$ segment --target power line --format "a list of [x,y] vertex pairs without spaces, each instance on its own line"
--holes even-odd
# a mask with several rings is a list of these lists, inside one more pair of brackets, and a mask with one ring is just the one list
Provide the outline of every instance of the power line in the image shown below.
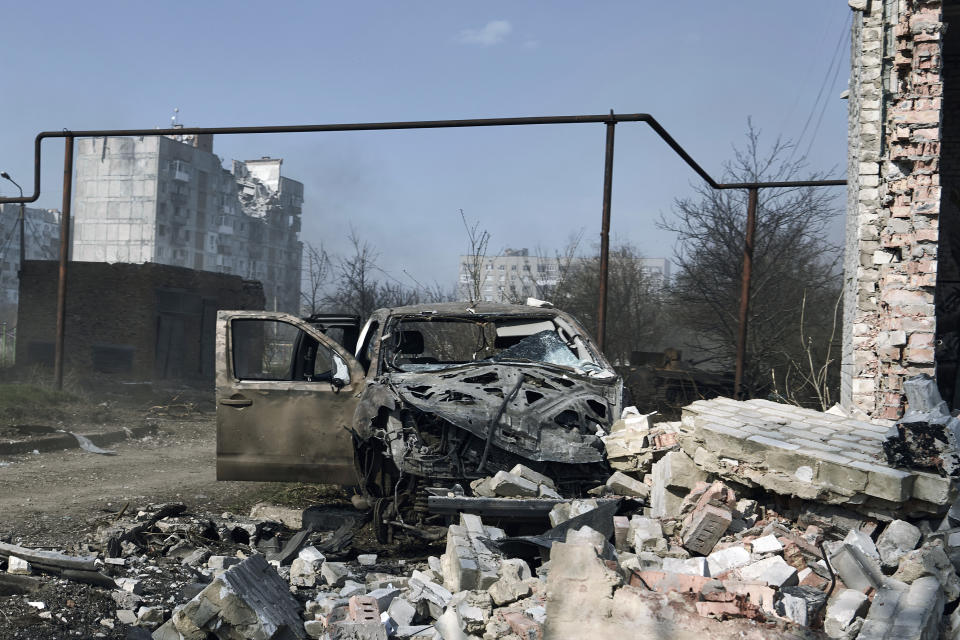
[[824,96],[831,74],[837,75],[840,67],[839,63],[841,47],[845,39],[849,29],[848,25],[849,19],[843,21],[841,30],[832,54],[831,61],[825,73],[816,97],[812,106],[809,114],[806,119],[800,134],[794,143],[794,147],[788,159],[788,162],[792,160],[797,150],[801,145],[811,123],[820,105],[821,97],[824,101],[825,106],[829,99],[828,95]]

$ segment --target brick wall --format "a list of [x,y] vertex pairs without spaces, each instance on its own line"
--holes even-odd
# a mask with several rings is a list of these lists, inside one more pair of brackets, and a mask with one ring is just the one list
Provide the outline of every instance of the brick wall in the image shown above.
[[[182,379],[213,379],[214,320],[217,309],[261,309],[265,306],[262,285],[235,276],[149,263],[144,264],[72,262],[68,277],[64,362],[69,375],[114,374],[125,380]],[[53,261],[27,261],[24,267],[18,320],[17,363],[28,366],[51,363],[56,324],[56,300],[58,263]]]
[[940,126],[942,107],[941,51],[944,28],[940,0],[900,0],[891,2],[869,1],[854,3],[855,23],[862,30],[852,56],[850,149],[856,156],[856,179],[850,180],[851,199],[847,243],[848,321],[850,325],[845,335],[844,403],[876,417],[897,418],[903,410],[902,379],[921,372],[934,374],[935,293],[940,205]]

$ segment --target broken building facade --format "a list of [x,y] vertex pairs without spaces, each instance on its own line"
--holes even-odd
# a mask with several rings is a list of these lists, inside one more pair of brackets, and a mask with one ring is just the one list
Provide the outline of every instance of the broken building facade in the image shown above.
[[100,138],[77,140],[76,177],[71,257],[76,261],[155,263],[235,275],[262,283],[268,309],[295,312],[299,309],[302,246],[299,237],[304,185],[281,174],[282,159],[269,158],[233,163],[232,172],[222,168],[221,159],[213,153],[213,136],[181,136],[172,137]]
[[[0,267],[0,321],[7,322],[10,327],[15,324],[19,288],[20,240],[20,205],[6,204],[0,206]],[[24,208],[24,235],[25,259],[40,260],[49,260],[56,259],[59,249],[59,211],[33,208]]]
[[957,57],[960,53],[960,30],[946,27],[960,16],[960,8],[935,0],[850,0],[853,15],[849,109],[848,208],[846,235],[842,395],[843,404],[878,418],[897,419],[904,409],[903,381],[924,372],[937,377],[943,398],[954,407],[960,399],[957,389],[960,354],[960,212],[956,180],[960,171],[960,119]]

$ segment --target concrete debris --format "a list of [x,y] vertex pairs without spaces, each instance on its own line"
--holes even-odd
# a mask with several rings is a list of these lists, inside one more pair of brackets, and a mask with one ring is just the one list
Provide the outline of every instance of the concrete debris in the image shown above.
[[908,552],[900,558],[899,565],[892,578],[909,584],[924,576],[933,576],[938,580],[947,602],[952,602],[960,596],[960,581],[952,563],[944,551],[940,541],[926,543],[918,549]]
[[870,601],[867,595],[860,591],[852,589],[844,589],[831,600],[826,609],[823,625],[825,633],[832,638],[852,638],[858,633],[863,623],[862,619],[870,607]]
[[288,586],[261,555],[255,555],[227,570],[184,606],[174,611],[171,621],[176,630],[186,638],[201,640],[208,633],[215,633],[222,638],[238,637],[253,640],[265,640],[278,637],[306,638],[299,604],[290,594]]
[[933,471],[942,475],[960,477],[960,420],[952,416],[946,403],[941,397],[935,380],[927,374],[920,374],[904,381],[903,386],[908,402],[908,411],[886,435],[883,446],[887,462],[892,466]]
[[[948,514],[957,493],[951,476],[892,468],[879,458],[885,426],[763,401],[741,402],[720,398],[687,406],[681,423],[650,425],[648,417],[628,412],[605,439],[612,453],[610,476],[586,485],[597,498],[559,497],[568,486],[524,465],[491,464],[491,476],[470,482],[470,489],[441,487],[440,495],[506,505],[535,503],[537,514],[515,528],[511,518],[460,512],[447,521],[445,544],[427,549],[415,560],[400,560],[384,546],[367,546],[359,535],[353,549],[327,544],[338,534],[311,529],[309,513],[262,504],[245,516],[194,516],[175,505],[155,505],[115,520],[98,532],[101,555],[73,556],[0,544],[0,594],[34,592],[42,580],[20,576],[24,561],[40,572],[103,571],[111,577],[113,610],[94,618],[152,633],[154,640],[306,638],[365,640],[419,639],[446,640],[647,637],[703,638],[822,637],[853,639],[960,637],[943,616],[960,598],[960,522]],[[161,565],[190,576],[176,597],[157,598],[152,573]],[[950,624],[960,630],[960,614],[953,613]],[[917,402],[915,412],[936,410]],[[19,588],[13,578],[32,581]]]

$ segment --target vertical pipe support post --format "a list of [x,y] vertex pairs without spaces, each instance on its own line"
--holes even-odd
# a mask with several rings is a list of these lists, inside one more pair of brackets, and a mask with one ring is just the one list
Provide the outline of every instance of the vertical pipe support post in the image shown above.
[[67,275],[70,245],[72,183],[74,152],[74,136],[65,136],[64,169],[62,203],[60,245],[58,286],[57,291],[57,309],[54,366],[54,381],[56,390],[62,389],[63,382],[65,324],[66,309]]
[[601,352],[605,350],[606,342],[607,298],[608,286],[609,258],[609,238],[611,207],[612,181],[614,154],[614,146],[616,121],[611,110],[611,119],[606,124],[606,138],[603,195],[602,222],[600,244],[600,271],[599,296],[597,314],[597,344]]
[[758,187],[750,187],[748,191],[748,202],[742,270],[742,278],[739,309],[738,339],[737,344],[734,389],[734,397],[739,400],[744,399],[743,380],[746,356],[746,345],[747,341],[749,302],[756,223],[756,216],[758,193]]

